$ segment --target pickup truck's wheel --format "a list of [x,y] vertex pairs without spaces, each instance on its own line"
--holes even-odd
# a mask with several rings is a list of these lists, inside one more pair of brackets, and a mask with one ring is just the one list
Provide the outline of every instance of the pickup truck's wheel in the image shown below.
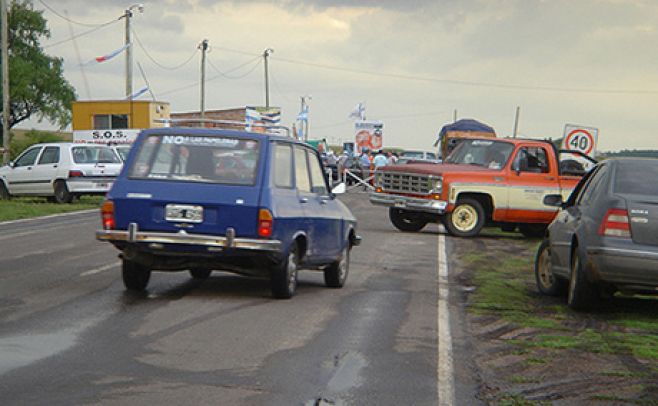
[[425,227],[428,222],[422,219],[418,214],[400,209],[394,208],[389,208],[389,217],[392,223],[395,227],[401,231],[410,232],[417,232],[421,230]]
[[544,224],[519,224],[519,230],[521,234],[528,238],[540,238],[545,235],[547,226]]
[[0,181],[0,200],[7,200],[11,198],[11,194],[9,192],[6,186],[3,181]]
[[271,272],[271,288],[272,294],[275,298],[284,299],[289,299],[295,294],[297,286],[298,270],[298,265],[299,257],[297,247],[295,243],[291,248],[284,260],[273,268]]
[[536,284],[540,293],[552,296],[559,296],[565,293],[567,285],[566,280],[560,278],[553,274],[551,266],[551,256],[550,239],[544,239],[537,250],[534,269],[535,273]]
[[54,197],[56,202],[61,204],[65,203],[69,203],[73,200],[73,195],[69,191],[66,184],[64,180],[57,180],[54,185]]
[[208,278],[212,272],[211,269],[201,268],[194,268],[190,270],[190,275],[195,279],[203,280]]
[[347,242],[346,246],[343,250],[340,260],[337,261],[328,266],[324,271],[324,278],[326,286],[336,288],[342,288],[346,281],[349,272],[350,250],[349,242]]
[[571,272],[569,284],[567,303],[569,307],[577,311],[586,310],[593,308],[598,304],[600,297],[596,286],[589,282],[583,268],[583,262],[576,246],[573,249],[571,263]]
[[483,207],[477,200],[469,198],[465,198],[458,201],[453,210],[445,216],[446,218],[445,225],[451,235],[461,237],[471,237],[479,234],[485,223],[485,213]]
[[122,264],[122,278],[126,289],[133,291],[144,291],[150,281],[151,269],[135,262],[123,259]]

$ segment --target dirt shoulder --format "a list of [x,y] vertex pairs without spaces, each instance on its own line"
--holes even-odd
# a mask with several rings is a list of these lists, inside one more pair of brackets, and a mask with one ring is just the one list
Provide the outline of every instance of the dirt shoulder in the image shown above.
[[466,336],[470,337],[479,398],[490,405],[658,405],[658,298],[618,297],[604,301],[600,309],[589,313],[577,313],[566,307],[566,298],[542,296],[535,286],[533,266],[538,240],[529,240],[514,234],[501,235],[492,231],[477,239],[453,239],[456,255],[450,258],[454,281],[461,290],[460,301],[464,307]]

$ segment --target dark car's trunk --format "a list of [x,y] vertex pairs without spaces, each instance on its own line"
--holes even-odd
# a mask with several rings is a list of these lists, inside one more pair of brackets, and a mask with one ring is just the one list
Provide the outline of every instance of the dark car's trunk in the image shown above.
[[627,202],[628,211],[632,238],[635,243],[656,246],[658,246],[658,197],[651,196],[629,195],[624,196]]

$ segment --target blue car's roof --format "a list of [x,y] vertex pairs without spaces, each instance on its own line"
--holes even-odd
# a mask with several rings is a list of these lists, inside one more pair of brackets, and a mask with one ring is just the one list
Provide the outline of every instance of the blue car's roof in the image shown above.
[[250,139],[278,140],[298,143],[302,144],[304,143],[291,137],[285,137],[280,135],[234,130],[215,128],[180,127],[163,127],[161,128],[152,128],[143,130],[142,133],[146,135],[201,135],[228,136],[237,138]]

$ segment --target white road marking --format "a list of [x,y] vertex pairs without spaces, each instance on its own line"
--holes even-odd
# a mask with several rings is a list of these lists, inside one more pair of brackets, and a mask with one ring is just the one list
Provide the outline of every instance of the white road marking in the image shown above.
[[37,217],[22,219],[7,221],[0,222],[0,225],[5,225],[21,223],[29,222],[47,219],[53,218],[70,216],[94,212],[100,212],[100,208],[96,209],[91,209],[62,213],[55,214]]
[[438,276],[438,360],[437,364],[438,390],[438,406],[453,406],[455,402],[453,370],[453,358],[448,303],[449,294],[448,281],[448,267],[446,251],[445,234],[440,234],[438,240],[438,266],[437,268]]
[[120,262],[116,262],[111,264],[110,264],[97,268],[86,271],[80,274],[81,277],[92,275],[111,269],[117,267],[121,264]]

